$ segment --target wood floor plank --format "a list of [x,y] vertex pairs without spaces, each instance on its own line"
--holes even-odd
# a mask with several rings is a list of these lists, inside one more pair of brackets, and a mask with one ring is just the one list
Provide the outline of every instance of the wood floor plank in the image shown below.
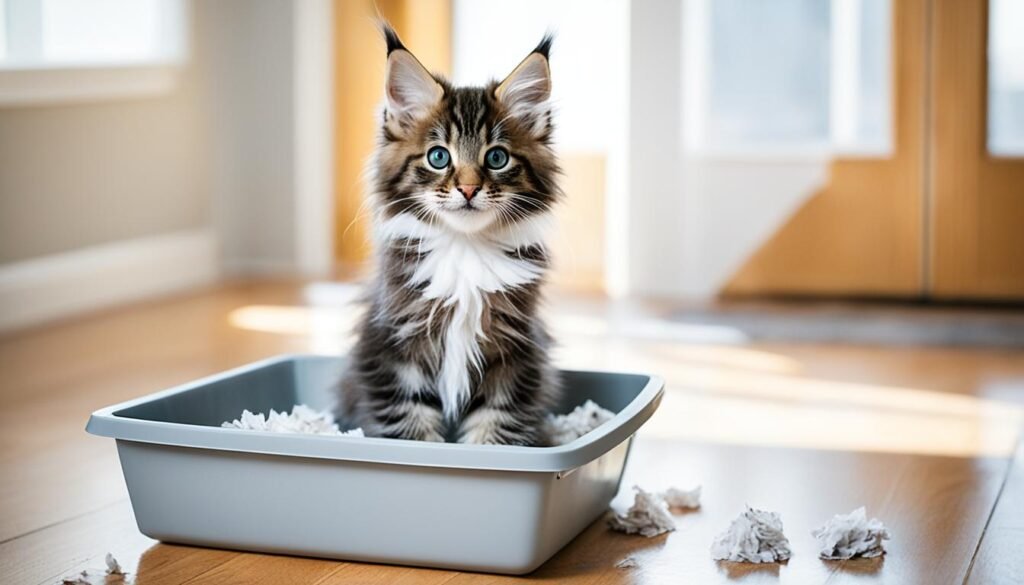
[[296,343],[271,336],[242,332],[230,326],[224,315],[246,300],[246,293],[230,291],[129,308],[123,311],[0,339],[0,394],[6,406],[0,412],[0,478],[0,542],[121,499],[126,495],[115,450],[109,440],[88,435],[83,431],[90,411],[280,352]]
[[128,500],[122,500],[114,504],[90,512],[68,521],[33,532],[0,545],[0,582],[31,585],[48,585],[59,581],[61,577],[75,574],[84,569],[91,568],[104,569],[104,555],[111,553],[122,562],[128,571],[134,571],[135,560],[156,542],[138,533]]
[[159,543],[145,550],[134,565],[135,569],[130,575],[135,585],[152,585],[179,584],[212,571],[236,557],[239,553],[231,551],[174,545]]
[[1024,581],[1024,442],[1018,448],[1009,473],[976,554],[966,583],[973,585],[986,585],[992,583],[1011,583]]
[[[320,580],[334,572],[338,568],[339,562],[295,557],[275,556],[248,553],[233,554],[227,561],[184,581],[178,581],[184,585],[303,585]],[[140,567],[139,578],[145,578],[144,567]]]
[[346,563],[325,577],[317,581],[312,585],[347,585],[351,584],[366,585],[443,585],[451,581],[458,573],[450,571],[393,566],[376,565],[359,563]]

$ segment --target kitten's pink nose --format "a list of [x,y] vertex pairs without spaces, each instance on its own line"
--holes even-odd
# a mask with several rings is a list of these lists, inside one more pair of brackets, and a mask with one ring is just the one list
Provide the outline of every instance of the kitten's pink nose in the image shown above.
[[480,191],[482,185],[459,185],[457,188],[463,195],[466,200],[469,201]]

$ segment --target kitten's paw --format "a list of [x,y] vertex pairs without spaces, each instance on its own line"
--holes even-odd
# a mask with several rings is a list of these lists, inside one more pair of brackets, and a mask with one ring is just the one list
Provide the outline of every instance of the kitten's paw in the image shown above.
[[430,442],[446,442],[445,437],[438,433],[433,431],[430,431],[415,439],[416,440]]
[[489,408],[482,408],[469,415],[461,425],[458,442],[466,444],[482,444],[531,446],[536,444],[534,431],[520,421],[512,414],[504,410]]
[[431,442],[445,442],[445,437],[442,432],[446,426],[441,412],[422,404],[407,403],[399,406],[405,407],[400,411],[400,415],[391,420],[382,420],[379,424],[382,437]]
[[501,438],[495,435],[478,432],[473,431],[459,436],[458,442],[464,444],[506,444]]

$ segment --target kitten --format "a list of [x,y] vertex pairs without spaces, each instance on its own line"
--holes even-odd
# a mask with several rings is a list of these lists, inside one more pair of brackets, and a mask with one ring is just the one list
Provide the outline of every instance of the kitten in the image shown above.
[[544,238],[552,223],[552,205],[562,196],[556,180],[560,172],[553,150],[548,53],[552,40],[549,35],[500,83],[493,81],[484,87],[458,87],[426,70],[391,29],[384,25],[387,48],[386,92],[378,143],[370,168],[377,274],[369,292],[369,309],[358,330],[358,338],[343,384],[339,412],[371,436],[485,444],[534,445],[541,443],[540,422],[558,394],[557,374],[548,355],[549,337],[539,316],[540,288],[550,261]]

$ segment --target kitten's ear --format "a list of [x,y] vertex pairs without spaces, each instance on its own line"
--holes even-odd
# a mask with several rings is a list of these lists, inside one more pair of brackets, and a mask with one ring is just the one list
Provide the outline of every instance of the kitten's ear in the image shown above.
[[442,87],[423,65],[404,46],[394,30],[387,24],[383,22],[382,27],[387,43],[388,52],[385,91],[388,111],[400,117],[418,118],[430,111],[443,95],[444,91]]
[[550,96],[551,88],[551,80],[548,56],[553,39],[551,35],[547,33],[540,43],[496,88],[495,95],[514,115],[533,112],[546,103]]

